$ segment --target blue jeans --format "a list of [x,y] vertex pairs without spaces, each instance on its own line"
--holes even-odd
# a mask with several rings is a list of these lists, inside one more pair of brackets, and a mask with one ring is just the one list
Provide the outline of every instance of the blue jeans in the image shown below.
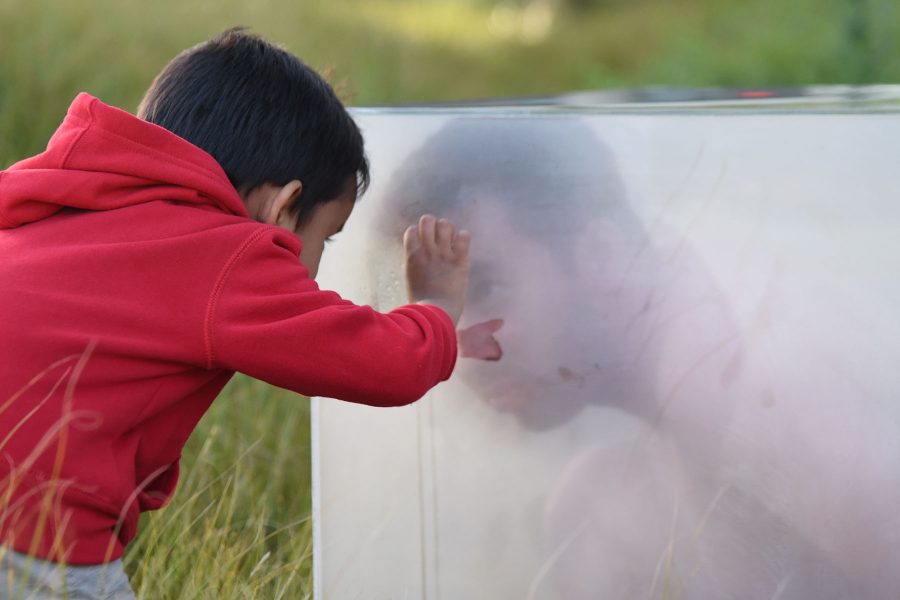
[[29,557],[0,546],[0,600],[135,600],[135,596],[131,588],[120,560],[101,565],[81,566],[69,566]]

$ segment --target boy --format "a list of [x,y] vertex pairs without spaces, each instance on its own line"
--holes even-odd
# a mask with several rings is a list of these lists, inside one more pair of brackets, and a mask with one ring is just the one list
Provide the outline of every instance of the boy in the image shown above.
[[[467,287],[469,235],[427,214],[405,232],[409,304],[384,315],[317,288],[314,279],[325,242],[341,230],[369,176],[360,132],[328,85],[296,57],[236,28],[180,54],[159,74],[142,101],[137,118],[81,93],[45,151],[0,173],[0,337],[0,529],[1,599],[11,570],[15,593],[86,597],[133,597],[119,559],[135,533],[139,512],[160,508],[174,492],[182,446],[209,405],[236,370],[305,395],[319,395],[379,406],[407,405],[452,373],[457,355],[456,329]],[[22,573],[30,565],[30,582]]]

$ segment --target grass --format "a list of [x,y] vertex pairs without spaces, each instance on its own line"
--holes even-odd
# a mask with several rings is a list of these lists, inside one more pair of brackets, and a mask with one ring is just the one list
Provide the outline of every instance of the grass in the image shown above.
[[309,400],[240,376],[231,383],[204,418],[185,450],[182,479],[173,502],[160,512],[143,515],[140,535],[127,552],[125,564],[139,598],[232,598],[299,599],[311,596],[312,545],[311,540],[308,424],[309,420]]
[[[333,71],[333,80],[351,105],[375,105],[497,96],[538,95],[583,89],[659,85],[688,86],[757,86],[900,81],[900,8],[891,0],[598,0],[582,11],[560,2],[552,12],[530,11],[528,3],[479,0],[306,0],[207,0],[183,1],[93,0],[87,2],[0,0],[0,166],[41,150],[77,91],[86,90],[113,104],[133,111],[154,74],[176,53],[230,26],[242,24],[288,47],[316,68]],[[310,478],[308,401],[239,376],[232,382],[201,423],[184,452],[182,484],[169,508],[143,518],[141,532],[126,556],[126,566],[140,595],[147,598],[302,598],[311,594]]]
[[[124,560],[133,588],[141,598],[281,598],[300,599],[310,597],[312,556],[309,477],[310,449],[308,441],[309,400],[239,375],[225,389],[212,410],[208,412],[185,448],[183,473],[177,494],[165,511],[145,514],[141,519],[141,533],[129,547]],[[31,383],[41,380],[53,368],[64,369],[47,397],[64,389],[63,419],[19,467],[23,471],[43,451],[57,447],[56,463],[61,465],[71,407],[71,394],[86,355],[69,357],[34,378]],[[0,483],[0,520],[15,519],[22,507],[8,499],[21,480],[16,470]],[[44,495],[40,515],[48,515],[62,489],[51,485]],[[0,404],[0,414],[25,397],[27,388]],[[9,437],[0,440],[1,451]],[[5,549],[0,545],[0,559]]]
[[82,4],[60,0],[0,0],[0,165],[41,150],[75,93],[86,89],[108,102],[133,110],[154,74],[177,52],[231,25],[242,24],[288,47],[316,68],[333,70],[335,82],[352,104],[365,105],[553,93],[583,89],[656,85],[697,86],[745,86],[885,82],[900,81],[900,9],[893,0],[607,0],[588,3],[595,8],[576,11],[561,0],[551,13],[529,13],[522,3],[481,0],[343,0],[339,2],[272,0],[161,0],[151,3],[134,0],[93,0]]

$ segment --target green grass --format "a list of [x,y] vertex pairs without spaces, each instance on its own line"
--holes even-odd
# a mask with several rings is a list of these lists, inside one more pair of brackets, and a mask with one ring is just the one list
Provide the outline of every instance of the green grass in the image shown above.
[[288,47],[316,68],[334,70],[334,80],[353,104],[364,105],[552,93],[581,89],[658,85],[696,86],[785,85],[900,81],[900,9],[893,0],[609,0],[584,3],[594,8],[574,11],[561,1],[551,20],[529,17],[521,2],[458,0],[254,0],[178,1],[96,0],[80,3],[57,0],[0,0],[0,165],[41,149],[73,96],[83,89],[132,111],[155,73],[176,53],[231,25],[242,24]]
[[173,500],[164,510],[143,515],[139,535],[126,554],[126,568],[139,598],[233,598],[298,599],[311,596],[312,555],[310,509],[309,400],[239,376],[225,390],[198,427],[185,450],[181,483]]
[[[757,86],[900,81],[900,7],[888,0],[593,0],[584,11],[563,7],[550,14],[529,10],[524,0],[505,3],[482,0],[158,0],[151,2],[132,0],[0,0],[0,166],[41,150],[76,93],[84,89],[111,103],[133,111],[156,72],[176,53],[232,25],[244,25],[288,47],[316,68],[333,71],[332,79],[351,105],[372,105],[499,96],[540,95],[574,90],[655,85],[692,86]],[[309,515],[309,435],[308,400],[238,377],[207,414],[185,450],[182,481],[172,505],[143,519],[141,533],[127,555],[127,567],[137,591],[146,598],[302,598],[310,594],[311,542]]]

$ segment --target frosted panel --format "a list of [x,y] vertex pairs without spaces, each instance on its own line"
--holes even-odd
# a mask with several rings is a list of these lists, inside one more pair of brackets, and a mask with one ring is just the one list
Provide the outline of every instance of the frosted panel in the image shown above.
[[829,599],[900,598],[900,180],[900,120],[895,115],[781,114],[509,114],[495,113],[359,113],[376,181],[324,258],[320,281],[353,300],[387,310],[404,302],[399,233],[423,211],[450,217],[472,232],[472,289],[461,327],[497,317],[506,322],[496,336],[504,355],[497,363],[463,358],[452,378],[411,407],[379,410],[321,398],[315,405],[316,594],[321,598],[535,599],[738,598]]

